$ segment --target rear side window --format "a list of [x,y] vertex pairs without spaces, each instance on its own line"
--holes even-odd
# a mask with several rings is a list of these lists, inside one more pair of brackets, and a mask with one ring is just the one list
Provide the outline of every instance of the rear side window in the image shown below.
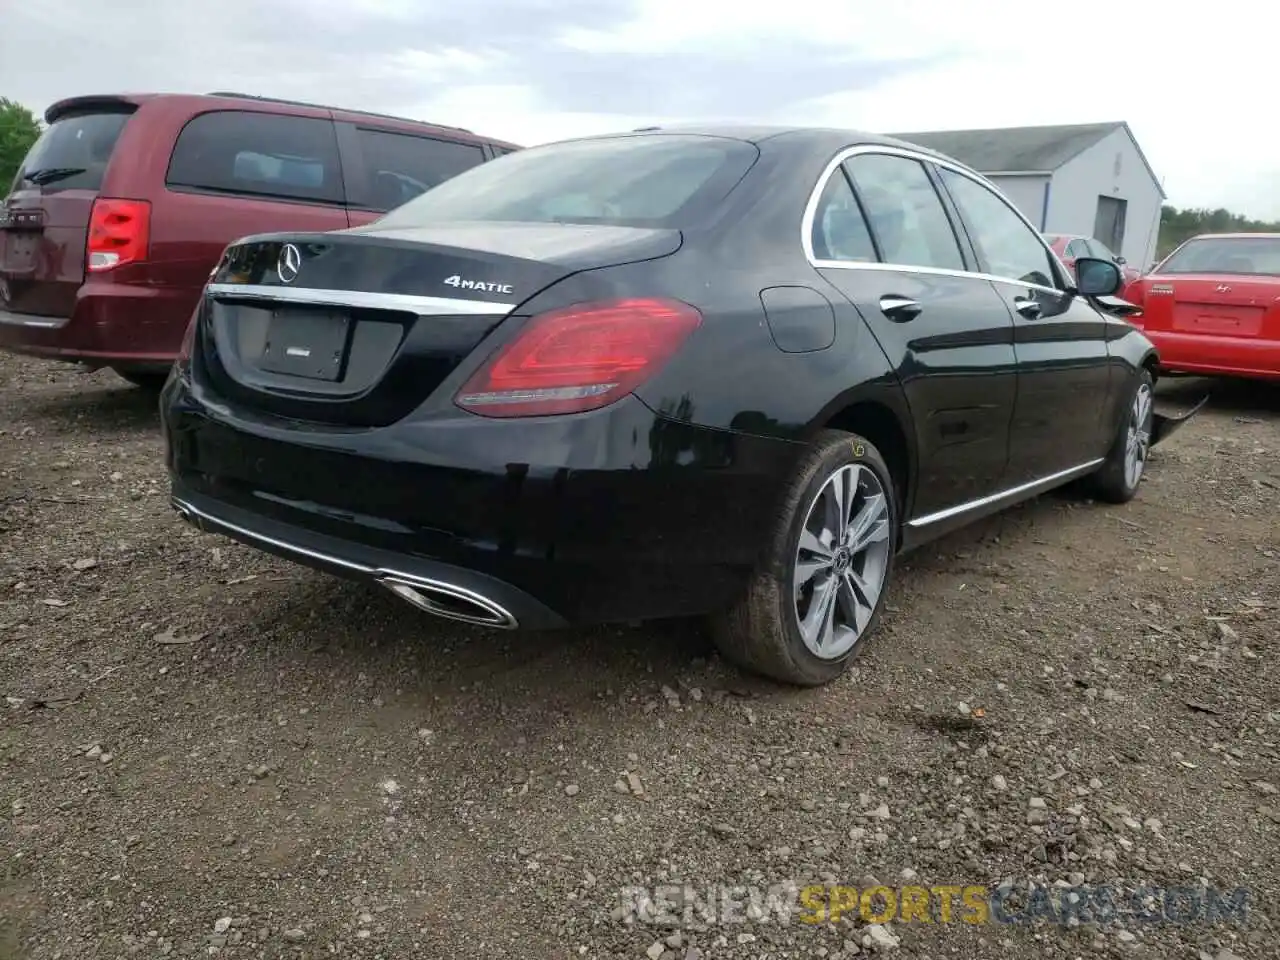
[[185,126],[174,147],[166,182],[171,187],[220,193],[317,202],[342,203],[344,196],[335,128],[328,120],[241,111],[219,111],[198,115]]
[[515,151],[498,162],[481,164],[443,183],[383,217],[380,223],[391,228],[417,226],[437,221],[472,221],[559,222],[632,226],[680,227],[702,210],[724,199],[759,156],[757,148],[747,141],[696,135],[653,135],[612,137],[564,142]]
[[946,210],[924,167],[917,160],[883,154],[866,154],[852,157],[845,165],[867,215],[884,263],[956,270],[965,270],[965,264]]
[[486,161],[480,145],[362,128],[357,128],[356,138],[364,160],[367,179],[365,196],[373,209],[383,211],[392,209],[464,171]]
[[812,238],[813,255],[816,260],[861,262],[876,261],[876,253],[866,222],[842,169],[837,168],[828,178],[815,211]]
[[19,188],[38,184],[47,192],[72,189],[99,190],[117,141],[132,112],[132,108],[125,110],[73,114],[62,117],[48,127],[27,153],[14,183]]

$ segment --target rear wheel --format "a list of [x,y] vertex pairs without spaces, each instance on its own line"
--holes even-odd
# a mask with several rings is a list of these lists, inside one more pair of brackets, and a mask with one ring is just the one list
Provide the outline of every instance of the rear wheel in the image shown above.
[[1110,503],[1124,503],[1132,500],[1138,491],[1148,458],[1154,413],[1153,391],[1154,381],[1149,370],[1143,369],[1137,377],[1126,413],[1106,459],[1098,471],[1089,478],[1088,486],[1091,493],[1099,499]]
[[147,391],[159,393],[167,380],[168,372],[146,371],[113,368],[114,372],[119,376],[130,383]]
[[796,471],[775,521],[767,553],[739,604],[713,622],[713,638],[724,656],[741,667],[779,681],[806,686],[824,684],[843,674],[876,626],[892,574],[898,522],[898,506],[890,472],[881,454],[867,439],[844,432],[824,431]]

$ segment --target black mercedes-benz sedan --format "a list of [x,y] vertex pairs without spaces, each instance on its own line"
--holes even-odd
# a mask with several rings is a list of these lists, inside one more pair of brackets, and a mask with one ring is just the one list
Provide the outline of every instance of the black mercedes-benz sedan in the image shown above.
[[805,686],[837,678],[874,628],[892,579],[895,555],[982,516],[1070,481],[1083,480],[1101,500],[1124,502],[1137,492],[1151,444],[1179,422],[1153,415],[1154,347],[1114,309],[1121,278],[1113,262],[1081,259],[1069,275],[1031,224],[983,177],[946,157],[882,137],[837,130],[674,128],[581,139],[515,152],[446,181],[367,226],[332,233],[255,235],[229,247],[209,281],[161,400],[174,508],[197,526],[332,573],[382,584],[419,608],[447,618],[508,629],[709,614],[722,653],[747,669]]

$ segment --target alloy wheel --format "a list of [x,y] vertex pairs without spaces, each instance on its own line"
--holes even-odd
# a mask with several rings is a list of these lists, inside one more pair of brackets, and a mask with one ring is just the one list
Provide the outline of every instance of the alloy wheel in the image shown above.
[[1137,485],[1143,472],[1149,451],[1153,408],[1152,392],[1149,384],[1143,383],[1138,388],[1131,407],[1129,424],[1127,428],[1125,462],[1125,483],[1131,488]]
[[824,660],[838,659],[848,653],[861,638],[875,611],[888,572],[891,546],[890,511],[886,492],[877,474],[862,464],[846,464],[828,478],[810,505],[801,533],[792,572],[793,600],[797,623],[805,645],[812,654]]

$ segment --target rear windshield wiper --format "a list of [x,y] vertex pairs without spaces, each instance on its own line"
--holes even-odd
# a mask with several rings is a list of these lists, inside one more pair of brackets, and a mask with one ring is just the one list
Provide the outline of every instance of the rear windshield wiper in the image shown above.
[[74,176],[85,172],[85,168],[63,167],[53,167],[34,171],[24,174],[23,179],[38,185],[43,185]]

